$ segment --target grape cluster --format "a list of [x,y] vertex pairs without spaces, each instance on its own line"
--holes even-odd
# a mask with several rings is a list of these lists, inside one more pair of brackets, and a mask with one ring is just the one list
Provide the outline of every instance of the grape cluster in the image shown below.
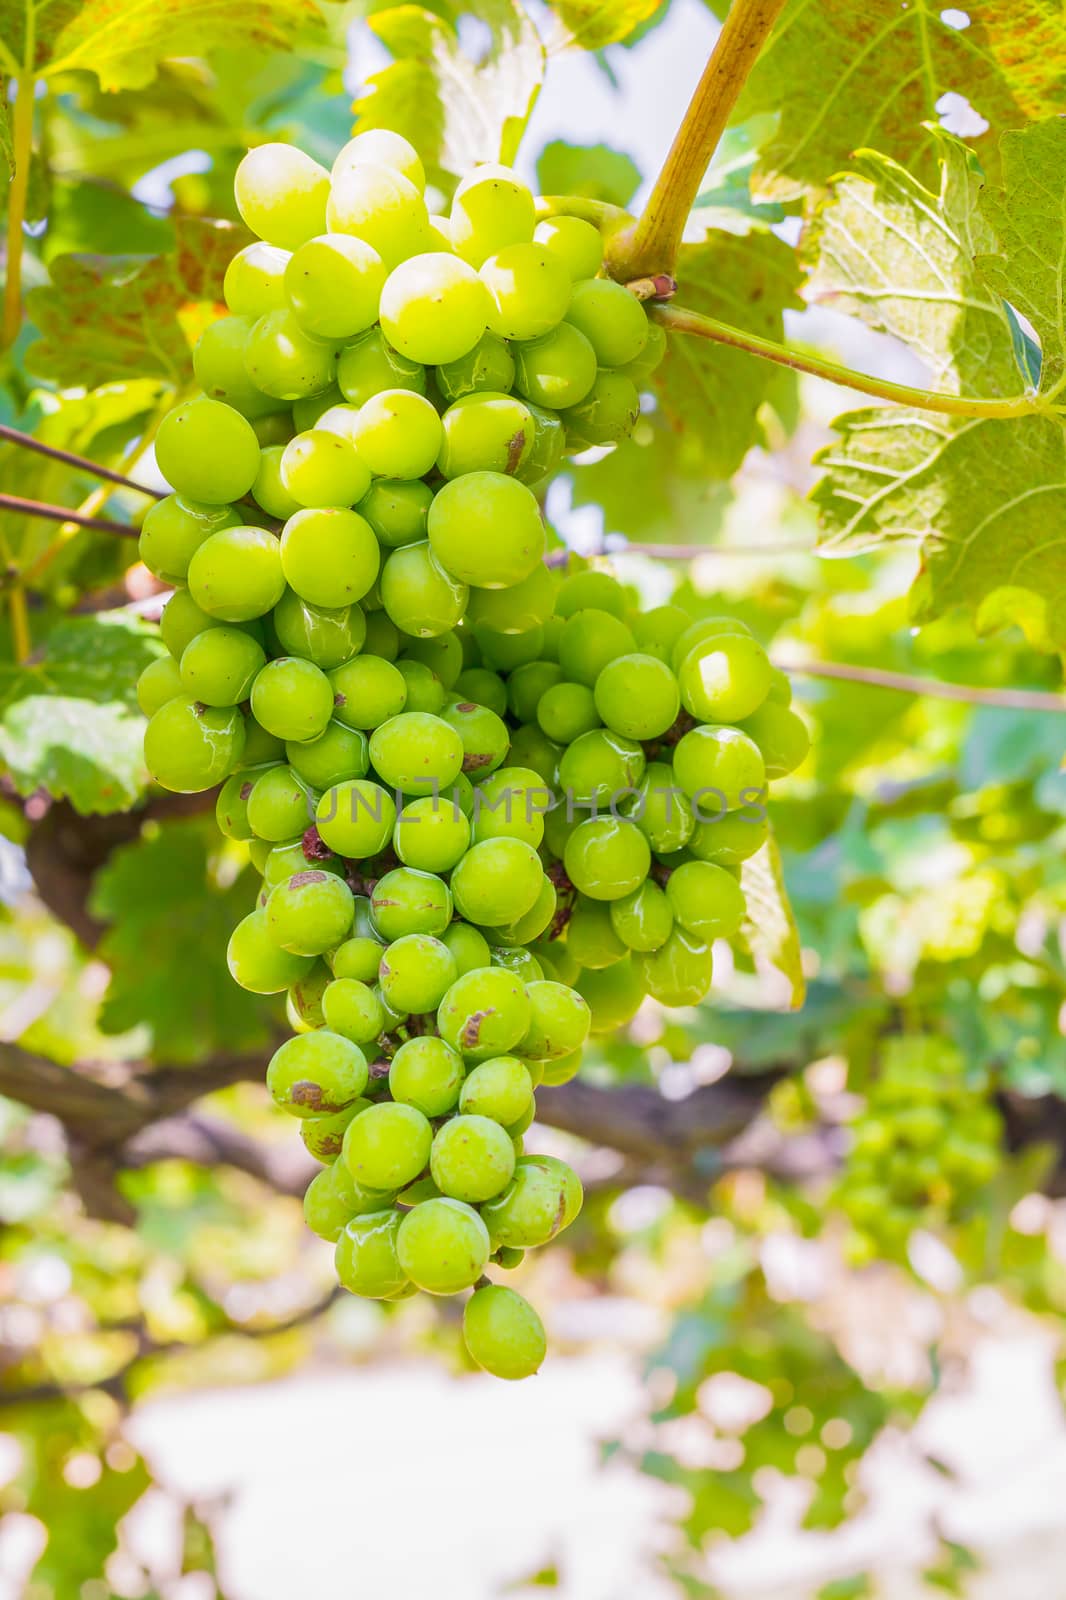
[[736,933],[745,911],[737,868],[766,838],[765,783],[802,761],[808,742],[785,680],[743,623],[665,606],[641,614],[616,578],[590,569],[563,577],[545,561],[546,537],[536,493],[565,451],[610,443],[628,432],[663,341],[636,298],[602,275],[600,234],[574,217],[536,223],[533,195],[505,169],[480,166],[459,186],[448,218],[428,216],[418,156],[402,138],[377,131],[353,139],[328,173],[300,152],[278,144],[253,150],[237,171],[237,204],[259,239],[236,256],[225,278],[229,314],[206,329],[194,356],[203,396],[176,408],[159,429],[156,458],[174,491],[144,518],[141,558],[176,590],[160,621],[169,655],[147,668],[139,684],[148,768],[161,786],[186,793],[220,785],[216,818],[225,836],[245,843],[264,882],[255,910],[233,931],[228,958],[235,981],[257,994],[284,994],[293,1034],[270,1060],[267,1084],[323,1167],[306,1192],[307,1222],[335,1245],[339,1280],[354,1293],[382,1299],[473,1290],[463,1321],[469,1352],[487,1370],[512,1379],[536,1370],[544,1354],[544,1329],[523,1297],[483,1278],[488,1263],[509,1269],[572,1222],[583,1200],[578,1177],[559,1159],[523,1152],[539,1086],[574,1076],[587,1035],[624,1026],[647,994],[667,1006],[695,1004],[708,993],[714,939]]
[[968,1072],[962,1053],[951,1041],[938,1036],[914,1034],[889,1040],[861,1115],[854,1125],[848,1158],[838,1186],[838,1201],[856,1230],[855,1249],[860,1256],[903,1253],[914,1228],[957,1220],[979,1197],[1001,1166],[1001,1119],[990,1098],[990,1085],[986,1071]]

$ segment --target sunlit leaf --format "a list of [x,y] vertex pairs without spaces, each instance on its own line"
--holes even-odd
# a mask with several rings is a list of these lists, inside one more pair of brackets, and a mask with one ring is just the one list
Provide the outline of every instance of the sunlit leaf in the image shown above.
[[650,18],[659,7],[661,0],[550,0],[551,7],[561,26],[566,43],[590,50],[600,49],[622,40]]
[[537,179],[542,194],[573,195],[599,200],[625,208],[629,206],[640,184],[641,174],[632,157],[605,144],[578,145],[555,139],[545,146],[537,161]]
[[756,962],[770,967],[784,976],[790,987],[790,1004],[794,1010],[802,1006],[805,992],[801,945],[785,882],[779,847],[772,835],[764,846],[741,865],[741,882],[746,902],[744,937],[749,950]]

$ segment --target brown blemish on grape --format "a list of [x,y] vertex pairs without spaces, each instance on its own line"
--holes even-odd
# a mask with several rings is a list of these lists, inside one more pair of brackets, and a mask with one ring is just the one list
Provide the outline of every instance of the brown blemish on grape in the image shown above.
[[301,840],[301,850],[306,860],[323,860],[330,859],[333,853],[321,838],[316,825],[312,824],[304,833]]
[[325,882],[328,875],[318,870],[305,870],[292,875],[288,881],[290,888],[297,888],[316,883]]
[[243,801],[247,801],[251,793],[254,786],[253,782],[245,782],[241,784],[239,791],[239,798]]
[[472,752],[464,755],[462,769],[465,774],[478,771],[482,768],[491,765],[493,758],[492,753]]
[[461,1045],[466,1048],[471,1049],[478,1047],[482,1025],[485,1021],[494,1014],[494,1007],[472,1013],[465,1023],[460,1034]]
[[340,1105],[335,1105],[324,1097],[321,1085],[311,1080],[300,1080],[293,1084],[290,1094],[291,1103],[295,1106],[307,1106],[318,1112],[332,1112],[342,1109]]
[[512,475],[516,472],[523,456],[526,442],[526,434],[524,429],[519,429],[512,437],[508,444],[508,451],[504,470],[505,474]]

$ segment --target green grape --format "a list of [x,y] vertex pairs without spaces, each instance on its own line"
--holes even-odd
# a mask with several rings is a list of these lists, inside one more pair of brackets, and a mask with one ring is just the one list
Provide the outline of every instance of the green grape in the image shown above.
[[250,420],[262,451],[273,446],[284,446],[296,430],[293,425],[291,407],[284,408]]
[[580,1050],[588,1036],[591,1020],[587,1002],[568,985],[549,980],[530,983],[527,990],[531,1008],[531,1024],[520,1045],[521,1054],[542,1061],[558,1059]]
[[636,786],[637,792],[631,808],[627,802],[622,807],[642,831],[654,851],[660,854],[671,853],[684,847],[692,837],[696,826],[691,803],[679,788],[671,766],[663,761],[649,764]]
[[566,450],[566,431],[558,414],[528,401],[526,406],[534,420],[533,446],[530,453],[520,466],[517,475],[520,481],[531,486],[541,486],[559,467]]
[[472,702],[488,709],[501,718],[506,715],[508,707],[508,687],[500,676],[486,668],[470,668],[460,674],[454,685],[455,692],[466,703]]
[[256,319],[274,310],[282,309],[286,304],[284,276],[289,257],[289,251],[261,241],[255,241],[238,252],[227,266],[224,279],[223,294],[227,307],[234,315]]
[[534,235],[535,240],[559,260],[573,282],[596,276],[602,264],[604,240],[599,230],[590,223],[577,217],[559,216],[546,219],[537,225]]
[[406,684],[402,674],[393,663],[371,655],[364,655],[338,666],[328,674],[334,697],[334,717],[345,725],[354,728],[369,731],[403,711],[406,703]]
[[765,700],[770,686],[772,671],[767,654],[754,638],[745,634],[724,634],[696,645],[681,664],[678,674],[682,699],[687,710],[701,721],[712,723],[739,721],[752,715]]
[[515,352],[515,387],[524,398],[540,405],[557,409],[573,406],[584,400],[592,389],[597,376],[596,354],[586,337],[573,325],[563,322],[539,338],[520,344]]
[[291,251],[311,237],[324,231],[330,180],[328,172],[304,152],[284,143],[266,143],[251,149],[238,166],[234,181],[234,189],[238,212],[251,231],[271,244]]
[[459,1108],[462,1113],[491,1120],[506,1128],[523,1117],[533,1101],[533,1084],[525,1064],[515,1056],[501,1056],[484,1062],[474,1068],[462,1084],[459,1096]]
[[279,541],[275,535],[259,527],[235,526],[214,533],[202,543],[192,557],[188,571],[189,591],[193,600],[212,617],[225,622],[245,622],[264,615],[280,600],[285,588]]
[[488,1232],[476,1210],[456,1199],[440,1196],[417,1205],[403,1218],[398,1235],[398,1254],[400,1262],[411,1281],[427,1292],[439,1295],[453,1294],[471,1286],[481,1275],[488,1260],[490,1248]]
[[489,1285],[477,1290],[465,1306],[463,1320],[463,1337],[469,1355],[476,1364],[495,1377],[507,1380],[518,1380],[534,1375],[543,1363],[547,1350],[545,1330],[538,1314],[525,1298],[509,1287]]
[[370,1076],[362,1050],[350,1041],[324,1028],[289,1038],[274,1053],[267,1067],[267,1087],[276,1104],[298,1117],[309,1117],[342,1110],[363,1094]]
[[374,395],[359,408],[354,422],[354,438],[361,458],[375,475],[404,479],[418,479],[434,466],[443,439],[441,421],[431,403],[422,396],[406,389],[393,389]]
[[[580,611],[591,609],[596,612],[606,612],[625,623],[629,613],[630,603],[625,588],[614,576],[597,569],[589,569],[568,575],[560,584],[556,602],[556,611],[559,617],[567,619]],[[632,623],[635,631],[640,616]]]
[[680,707],[678,683],[669,667],[652,655],[632,654],[618,657],[606,665],[597,678],[594,692],[596,708],[604,723],[616,733],[638,741],[651,740],[666,732],[676,720]]
[[537,899],[529,910],[513,920],[494,928],[494,933],[500,944],[510,946],[524,946],[537,938],[550,926],[556,914],[558,903],[558,895],[553,883],[546,876],[542,878]]
[[454,701],[442,713],[442,719],[459,734],[464,750],[462,769],[465,773],[480,776],[498,768],[506,757],[509,746],[509,731],[501,718],[487,707],[466,701]]
[[388,663],[394,662],[399,652],[401,636],[396,626],[383,610],[375,610],[367,618],[367,636],[365,646],[366,651]]
[[711,949],[676,924],[666,942],[656,951],[634,956],[634,968],[645,988],[662,1005],[673,1008],[697,1004],[706,997],[712,981],[713,961]]
[[169,655],[152,661],[146,666],[137,679],[136,691],[138,707],[146,717],[150,717],[162,706],[185,692],[178,665]]
[[810,734],[803,720],[787,706],[767,699],[756,712],[741,721],[741,728],[757,745],[763,758],[768,778],[775,779],[787,776],[803,763],[810,749]]
[[238,765],[239,769],[258,768],[279,763],[284,756],[284,746],[282,741],[267,733],[250,714],[245,714],[245,745]]
[[572,958],[581,968],[596,971],[609,967],[622,960],[628,954],[628,948],[615,930],[608,904],[579,897],[572,909],[566,928],[566,948]]
[[324,962],[318,960],[307,975],[290,987],[287,997],[288,1007],[303,1028],[318,1028],[326,1025],[322,1003],[323,995],[331,980],[330,971]]
[[791,706],[792,699],[792,686],[788,675],[780,668],[772,665],[771,672],[771,686],[767,696],[767,702],[787,707]]
[[322,795],[315,811],[315,823],[320,837],[327,846],[345,858],[359,860],[373,857],[385,848],[391,837],[396,817],[396,807],[391,795],[378,784],[362,779],[354,779],[332,786]]
[[702,725],[693,729],[680,740],[674,750],[673,767],[678,786],[696,803],[699,820],[704,821],[722,810],[732,810],[764,797],[766,781],[765,767],[759,749],[746,734],[732,727]]
[[275,887],[270,893],[266,906],[268,929],[281,947],[299,955],[319,955],[343,942],[352,929],[353,895],[346,882],[335,874],[308,868]]
[[299,837],[267,845],[267,852],[261,868],[264,894],[268,894],[273,888],[313,866],[316,870],[342,875],[342,865],[333,857],[311,863],[304,851],[304,839],[302,833]]
[[[573,1080],[579,1074],[582,1056],[581,1051],[545,1064],[543,1081],[544,1087],[559,1087]],[[501,1260],[501,1265],[507,1264]]]
[[455,253],[474,267],[480,267],[487,257],[509,245],[532,240],[535,224],[535,213],[533,195],[508,167],[485,164],[474,168],[460,183],[455,192],[450,213],[450,235]]
[[152,505],[146,514],[139,535],[139,557],[153,574],[166,583],[184,584],[192,556],[208,537],[221,530],[240,525],[241,518],[234,508],[192,501],[174,493]]
[[671,661],[675,673],[679,673],[682,665],[695,648],[709,640],[725,635],[742,635],[751,638],[751,630],[737,618],[711,616],[690,623],[678,635],[673,646]]
[[485,1117],[465,1114],[453,1117],[440,1128],[433,1139],[430,1161],[431,1176],[443,1195],[471,1204],[480,1204],[500,1194],[510,1182],[515,1169],[515,1152],[509,1136],[499,1124]]
[[408,1014],[420,1014],[436,1010],[445,993],[458,976],[455,960],[448,948],[437,939],[423,934],[411,934],[397,940],[389,946],[382,960],[380,970],[380,986],[383,997],[394,1010]]
[[[548,981],[561,982],[573,987],[581,971],[580,963],[574,958],[567,945],[556,938],[546,938],[535,942],[530,949],[541,964]],[[584,902],[585,906],[590,906],[597,916],[604,912],[605,906],[595,902]]]
[[335,721],[330,721],[321,735],[312,741],[291,742],[286,745],[286,758],[291,768],[312,790],[323,791],[345,780],[364,777],[369,767],[368,745],[366,736]]
[[397,669],[405,680],[406,692],[405,709],[409,712],[427,713],[436,715],[442,712],[445,704],[446,696],[443,684],[434,672],[422,662],[403,659],[397,662]]
[[649,387],[648,381],[661,364],[667,352],[667,338],[665,330],[657,323],[649,321],[646,342],[640,354],[621,369],[624,375],[628,378],[640,389]]
[[564,858],[567,875],[578,890],[593,899],[612,900],[621,898],[635,891],[646,877],[651,865],[651,853],[646,839],[634,823],[623,818],[606,816],[587,819],[577,827],[567,841]]
[[375,883],[371,898],[374,926],[381,936],[390,942],[411,934],[426,934],[437,936],[447,928],[452,916],[452,896],[448,885],[434,875],[406,867],[400,867],[388,872]]
[[245,373],[258,390],[279,400],[296,401],[322,393],[335,382],[337,361],[335,345],[318,339],[304,331],[290,309],[268,312],[254,324],[245,346]]
[[[568,745],[602,725],[593,691],[585,685],[563,681],[557,679],[554,684],[546,690],[536,707],[536,719],[543,732],[555,742]],[[556,668],[560,679],[562,669]],[[633,659],[624,657],[619,660]]]
[[454,686],[463,668],[463,644],[457,632],[450,631],[445,634],[423,639],[411,639],[403,646],[406,657],[427,664],[447,689]]
[[334,178],[346,169],[370,163],[391,168],[399,172],[420,191],[425,187],[425,173],[421,162],[413,145],[401,135],[386,129],[371,129],[355,136],[341,150],[333,163],[332,174]]
[[437,386],[445,402],[450,404],[477,392],[506,393],[511,389],[515,374],[515,363],[508,344],[494,333],[485,332],[472,349],[453,361],[438,364],[435,375]]
[[633,619],[632,630],[639,649],[642,653],[652,655],[672,666],[673,647],[690,624],[690,616],[679,607],[671,605],[663,605],[644,612],[639,612]]
[[456,961],[457,975],[461,977],[477,968],[484,968],[490,966],[490,948],[483,934],[478,930],[465,923],[455,921],[440,935],[442,942],[446,944]]
[[209,324],[198,340],[193,352],[193,371],[200,388],[209,399],[224,402],[250,420],[279,411],[277,401],[261,393],[249,379],[244,364],[245,349],[254,323],[253,318],[228,316]]
[[[340,1111],[319,1116],[301,1119],[299,1125],[299,1134],[304,1145],[313,1158],[321,1162],[334,1164],[341,1151],[344,1134],[350,1121],[368,1107],[371,1102],[361,1097]],[[347,1173],[341,1162],[341,1171]],[[380,1206],[380,1196],[376,1201]],[[349,1175],[347,1181],[352,1182]]]
[[370,741],[371,762],[381,778],[393,788],[413,797],[439,793],[452,783],[462,768],[463,748],[459,734],[447,723],[434,715],[404,712],[384,723],[372,733]]
[[567,679],[593,688],[600,673],[611,661],[634,652],[633,634],[626,625],[608,612],[594,607],[585,607],[571,614],[564,625],[559,641],[559,661]]
[[402,262],[427,248],[430,237],[425,201],[419,190],[401,173],[385,165],[362,163],[342,167],[335,176],[326,212],[328,231],[355,235],[374,248],[390,272]]
[[358,605],[331,607],[315,606],[288,588],[274,609],[272,620],[277,639],[286,654],[306,658],[327,673],[349,662],[363,647],[366,637],[366,618]]
[[494,1246],[502,1245],[521,1248],[535,1248],[548,1242],[573,1221],[580,1211],[583,1197],[580,1179],[566,1164],[551,1156],[522,1156],[516,1163],[512,1181],[503,1192],[483,1206],[482,1214]]
[[414,1106],[393,1102],[373,1105],[350,1124],[344,1139],[342,1158],[352,1177],[367,1188],[394,1192],[414,1181],[424,1170],[429,1159],[433,1136],[429,1120]]
[[283,656],[269,662],[256,677],[251,693],[252,710],[258,722],[269,732],[286,741],[306,742],[318,738],[328,726],[333,708],[332,686],[323,672],[311,662],[300,658]]
[[456,802],[443,795],[425,797],[408,802],[399,814],[393,836],[394,847],[401,862],[416,869],[434,873],[448,872],[459,862],[469,846],[471,834],[470,825]]
[[[347,940],[333,952],[331,959],[332,970],[336,980],[352,980],[371,987],[377,980],[383,946],[376,936],[369,934],[357,934]],[[343,1028],[334,1028],[339,1032],[345,1032]]]
[[270,934],[264,910],[258,909],[242,919],[233,930],[227,947],[227,963],[231,976],[244,990],[263,995],[283,993],[312,970],[313,958],[297,956],[280,948]]
[[519,666],[510,676],[505,688],[506,706],[516,720],[523,723],[535,720],[540,702],[546,693],[562,681],[562,670],[557,663],[549,661],[533,661]]
[[239,500],[253,487],[259,463],[259,444],[249,421],[232,407],[217,400],[201,398],[186,403],[169,412],[160,425],[155,442],[155,456],[159,471],[178,495],[209,505],[223,505]]
[[510,586],[492,589],[477,587],[469,593],[467,619],[473,627],[486,664],[503,671],[537,658],[543,647],[543,626],[550,617],[554,592],[552,575],[539,561],[526,578]]
[[359,503],[358,510],[373,529],[380,543],[388,548],[396,548],[425,540],[427,536],[427,520],[433,494],[429,486],[418,480],[390,480],[376,481]]
[[625,1027],[636,1015],[645,997],[646,988],[628,952],[624,958],[603,969],[583,971],[577,981],[578,990],[589,1005],[591,1016],[591,1033],[596,1034],[612,1034]]
[[603,728],[582,735],[566,749],[559,763],[559,783],[569,802],[589,803],[596,800],[617,800],[625,792],[633,789],[640,783],[645,771],[645,757],[640,745]]
[[285,444],[296,433],[306,432],[317,427],[321,419],[335,408],[344,407],[345,397],[335,380],[328,387],[313,394],[299,398],[293,402],[290,409],[293,425],[285,440]]
[[742,808],[710,821],[697,823],[687,845],[691,854],[699,860],[716,863],[723,866],[735,866],[753,856],[767,840],[770,826],[764,812],[753,812],[754,808]]
[[446,483],[435,496],[428,517],[429,542],[440,564],[458,580],[484,589],[506,588],[528,577],[543,559],[546,538],[537,501],[529,489],[506,475],[491,471],[475,471]]
[[216,707],[235,706],[247,699],[256,676],[266,662],[265,652],[255,639],[237,628],[219,627],[206,630],[191,640],[181,657],[180,676],[184,692],[205,705]]
[[499,926],[511,922],[533,908],[541,891],[543,872],[536,850],[522,839],[498,837],[474,844],[452,872],[451,885],[457,911],[465,919],[483,927]]
[[387,274],[380,256],[369,244],[348,234],[327,234],[308,240],[297,249],[284,269],[287,299],[302,327],[310,334],[329,340],[349,338],[369,329],[377,320],[379,299]]
[[306,830],[313,819],[313,806],[306,787],[290,768],[280,765],[262,772],[255,780],[247,805],[248,823],[257,837],[276,843],[290,839]]
[[491,307],[484,284],[470,265],[453,255],[437,252],[412,256],[391,272],[381,294],[380,317],[382,331],[391,344],[410,359],[430,366],[453,362],[469,354],[483,337]]
[[[337,1243],[349,1222],[355,1217],[372,1213],[380,1209],[382,1196],[363,1189],[352,1180],[342,1162],[335,1160],[312,1179],[304,1198],[304,1218],[311,1231],[328,1242]],[[302,1132],[306,1124],[301,1124]]]
[[194,793],[210,788],[224,779],[240,759],[244,740],[243,718],[237,709],[205,707],[186,694],[166,701],[149,719],[144,738],[145,763],[154,781],[164,788],[181,793]]
[[429,1118],[442,1117],[456,1106],[464,1074],[462,1059],[454,1049],[438,1037],[428,1035],[409,1039],[396,1051],[389,1068],[389,1088],[394,1101],[413,1106]]
[[543,970],[535,957],[527,950],[511,946],[496,945],[490,947],[490,962],[492,966],[501,968],[514,975],[522,982],[527,985],[544,977]]
[[373,584],[379,569],[380,551],[372,528],[358,512],[337,506],[300,510],[285,524],[280,543],[280,562],[285,579],[296,593],[312,604],[328,608],[339,608],[362,598]]
[[257,505],[269,516],[283,521],[301,508],[301,502],[295,499],[282,482],[281,465],[285,452],[285,445],[278,444],[261,449],[259,468],[251,493]]
[[527,724],[515,730],[511,738],[510,759],[518,765],[534,771],[538,776],[542,784],[550,786],[555,782],[562,748],[555,744],[536,726]]
[[666,895],[677,924],[705,944],[716,938],[730,938],[737,932],[743,919],[745,908],[744,895],[736,878],[721,866],[696,860],[682,864],[672,872],[667,883]]
[[378,328],[374,328],[353,343],[346,345],[339,356],[336,375],[338,385],[345,399],[358,408],[372,397],[385,391],[406,390],[420,394],[425,394],[426,380],[424,367],[391,348]]
[[347,977],[334,977],[324,991],[322,1004],[327,1028],[361,1046],[373,1045],[383,1031],[385,1022],[384,1010],[375,991],[367,982]]
[[520,399],[509,394],[482,392],[469,395],[451,405],[442,417],[443,439],[436,464],[445,478],[453,479],[474,471],[491,471],[516,476],[532,450],[535,428],[532,415]]
[[584,399],[566,409],[562,416],[570,437],[583,446],[603,446],[627,437],[631,434],[640,416],[640,400],[638,391],[631,379],[621,372],[601,370]]
[[628,949],[639,952],[655,951],[665,943],[672,930],[674,919],[671,901],[660,887],[651,880],[646,880],[632,894],[610,902],[610,913],[612,925],[619,938]]
[[554,799],[552,810],[546,814],[544,821],[544,841],[549,855],[560,861],[564,853],[566,841],[582,819],[580,808],[566,804],[564,796]]
[[556,255],[536,242],[509,244],[483,262],[479,275],[489,294],[488,322],[490,329],[503,339],[526,341],[540,337],[555,327],[567,312],[571,294],[571,280],[568,272]]
[[338,1240],[335,1255],[335,1267],[339,1283],[351,1292],[365,1298],[390,1299],[400,1296],[408,1282],[398,1259],[397,1242],[402,1215],[398,1210],[384,1209],[352,1217]]
[[600,368],[620,367],[636,359],[644,348],[648,335],[648,320],[642,304],[624,287],[610,279],[586,278],[574,284],[565,319],[579,329],[593,346]]
[[284,448],[281,465],[282,484],[300,507],[350,507],[363,497],[370,485],[370,471],[362,461],[349,439],[325,430],[314,429],[296,435]]
[[459,977],[445,996],[438,1011],[438,1028],[442,1037],[469,1060],[477,1062],[508,1053],[527,1032],[531,1018],[530,1004],[523,984],[511,973],[499,968],[486,967],[471,970]]

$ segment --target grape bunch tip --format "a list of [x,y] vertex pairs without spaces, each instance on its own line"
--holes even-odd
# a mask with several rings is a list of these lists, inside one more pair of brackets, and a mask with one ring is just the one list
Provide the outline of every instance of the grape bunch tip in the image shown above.
[[615,443],[630,432],[666,339],[635,296],[602,274],[602,237],[589,223],[566,215],[538,222],[533,194],[508,168],[478,166],[459,183],[448,215],[429,215],[420,158],[402,137],[379,129],[352,138],[329,170],[282,143],[252,149],[236,172],[236,204],[256,240],[235,255],[224,277],[228,313],[205,329],[193,356],[201,396],[176,406],[158,429],[156,459],[173,492],[146,513],[139,540],[143,563],[175,591],[160,620],[164,654],[139,679],[147,767],[159,786],[183,793],[215,788],[220,832],[245,845],[263,881],[256,907],[232,932],[228,967],[245,990],[284,997],[292,1034],[271,1057],[266,1084],[322,1167],[304,1198],[308,1226],[336,1247],[336,1274],[351,1293],[381,1300],[468,1292],[463,1332],[471,1360],[492,1374],[518,1380],[540,1368],[547,1344],[538,1313],[516,1290],[487,1280],[559,1234],[581,1211],[582,1184],[565,1161],[523,1149],[538,1090],[573,1078],[588,1037],[625,1027],[647,995],[665,1007],[700,1003],[711,985],[713,940],[736,935],[746,913],[739,868],[766,840],[766,782],[796,768],[808,746],[787,682],[743,623],[725,616],[696,620],[672,604],[645,611],[608,571],[551,569],[539,495],[566,454]]

